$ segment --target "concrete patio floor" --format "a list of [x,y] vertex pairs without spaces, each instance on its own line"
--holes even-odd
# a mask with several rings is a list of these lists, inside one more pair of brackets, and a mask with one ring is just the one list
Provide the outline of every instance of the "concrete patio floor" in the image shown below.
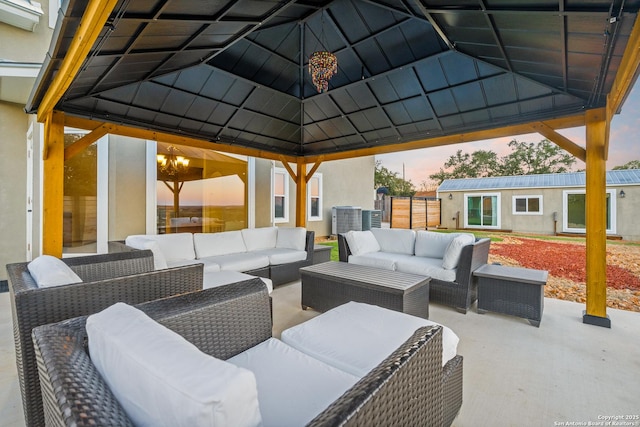
[[[523,319],[491,313],[478,315],[473,307],[465,316],[447,307],[430,304],[430,319],[451,327],[461,337],[457,352],[464,356],[464,393],[462,410],[454,422],[454,426],[549,426],[572,425],[615,425],[640,426],[640,313],[608,309],[613,328],[607,329],[583,324],[580,317],[585,305],[552,299],[545,299],[545,308],[540,328],[533,327]],[[4,293],[0,295],[0,426],[24,426],[15,362],[9,295]],[[274,316],[274,336],[279,336],[283,330],[319,314],[311,310],[303,312],[300,307],[300,282],[277,287],[273,292]]]

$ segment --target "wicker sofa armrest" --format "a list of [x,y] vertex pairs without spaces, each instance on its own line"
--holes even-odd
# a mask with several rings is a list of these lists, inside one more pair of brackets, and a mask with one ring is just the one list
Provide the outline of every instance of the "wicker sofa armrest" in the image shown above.
[[337,237],[338,237],[338,243],[339,261],[342,262],[348,262],[349,255],[351,255],[351,252],[348,244],[344,234],[340,233]]
[[435,426],[442,426],[442,367],[441,363],[442,345],[442,327],[436,326],[419,328],[405,343],[308,424],[314,427],[326,426],[405,425],[415,424]]
[[314,248],[315,240],[315,232],[313,231],[308,231],[307,229],[306,233],[305,248],[307,255],[305,262],[306,261],[309,266],[313,263]]
[[[38,362],[39,377],[42,385],[46,424],[60,426],[131,425],[130,421],[91,361],[87,349],[85,324],[87,315],[54,324],[37,327],[33,330],[33,341]],[[225,359],[243,351],[271,337],[271,322],[268,293],[263,282],[257,278],[246,281],[146,303],[136,306],[151,317],[184,337],[206,353],[218,358]]]
[[475,270],[487,263],[491,240],[488,238],[483,238],[481,239],[477,239],[475,243],[466,246],[462,249],[456,273],[456,282],[460,284],[469,284],[472,280],[472,275]]
[[[153,266],[153,260],[150,250],[64,259],[72,268],[77,268],[83,273],[79,277],[101,277],[97,280],[46,288],[38,288],[28,271],[27,263],[7,264],[18,375],[21,391],[26,425],[43,425],[42,401],[31,332],[34,327],[75,317],[95,313],[119,301],[135,304],[179,294],[201,290],[203,282],[203,265],[199,264],[157,271],[146,271],[148,266]],[[143,273],[131,273],[142,269]],[[127,273],[131,274],[118,276]]]

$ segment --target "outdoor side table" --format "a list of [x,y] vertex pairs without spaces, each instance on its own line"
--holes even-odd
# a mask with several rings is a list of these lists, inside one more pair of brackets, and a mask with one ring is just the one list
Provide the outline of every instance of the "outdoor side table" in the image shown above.
[[477,280],[478,291],[477,298],[477,313],[482,314],[488,311],[496,312],[525,318],[534,326],[539,327],[543,312],[544,298],[544,286],[547,281],[548,271],[487,264],[474,271],[473,275]]
[[312,308],[318,311],[323,312],[348,302],[353,301],[375,305],[428,319],[429,313],[429,287],[430,277],[410,274],[394,271],[340,262],[326,262],[301,268],[302,293],[301,304],[303,309]]
[[332,247],[327,245],[314,245],[314,249],[313,264],[318,264],[330,261]]

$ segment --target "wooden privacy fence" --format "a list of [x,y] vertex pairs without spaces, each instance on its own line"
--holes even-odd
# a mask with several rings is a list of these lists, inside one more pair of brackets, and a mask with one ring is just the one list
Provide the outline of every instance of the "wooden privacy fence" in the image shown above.
[[417,229],[427,229],[427,227],[435,227],[441,225],[440,216],[440,200],[421,197],[403,197],[391,196],[390,219],[390,228]]

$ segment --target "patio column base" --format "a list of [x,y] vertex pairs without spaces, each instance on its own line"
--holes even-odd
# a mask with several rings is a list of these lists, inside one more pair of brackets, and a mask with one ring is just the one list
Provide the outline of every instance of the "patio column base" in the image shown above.
[[595,316],[586,314],[586,310],[583,310],[583,323],[598,326],[609,328],[611,328],[611,322],[609,316],[603,317]]

